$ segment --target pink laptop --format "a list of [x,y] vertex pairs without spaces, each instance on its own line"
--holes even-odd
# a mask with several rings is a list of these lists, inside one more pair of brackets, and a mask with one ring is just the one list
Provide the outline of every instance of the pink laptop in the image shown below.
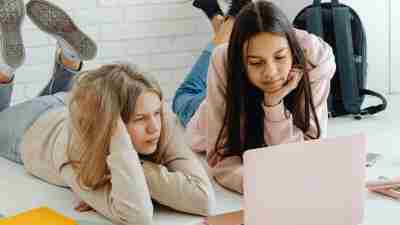
[[247,151],[244,155],[244,225],[358,225],[362,223],[364,215],[364,210],[366,145],[366,137],[362,134],[357,135],[299,143],[286,144]]

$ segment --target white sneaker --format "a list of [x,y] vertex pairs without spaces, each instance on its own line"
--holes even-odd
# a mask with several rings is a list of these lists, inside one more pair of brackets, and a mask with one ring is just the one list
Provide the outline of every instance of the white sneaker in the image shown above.
[[97,53],[97,47],[94,41],[81,31],[66,12],[57,6],[45,0],[31,0],[26,6],[27,14],[34,24],[40,29],[45,32],[56,38],[60,47],[62,48],[63,54],[69,58],[76,60],[89,60],[95,57]]
[[23,0],[0,0],[0,49],[2,57],[2,61],[7,65],[2,66],[8,66],[14,69],[22,65],[25,58],[25,50],[21,34],[21,27],[25,14],[25,9]]

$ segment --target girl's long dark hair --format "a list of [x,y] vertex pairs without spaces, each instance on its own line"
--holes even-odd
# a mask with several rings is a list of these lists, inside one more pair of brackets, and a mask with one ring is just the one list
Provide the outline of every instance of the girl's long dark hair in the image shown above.
[[[284,13],[272,3],[267,1],[258,1],[247,4],[238,14],[234,25],[229,43],[227,62],[227,82],[226,109],[222,127],[219,133],[215,147],[217,150],[223,148],[223,153],[216,151],[223,156],[231,156],[233,155],[242,156],[245,151],[249,149],[267,146],[264,137],[264,119],[265,115],[262,105],[264,94],[261,90],[254,86],[249,80],[245,63],[243,50],[246,42],[256,35],[262,32],[270,32],[287,38],[293,57],[293,64],[306,69],[306,61],[304,53],[295,35],[294,29]],[[320,136],[320,125],[317,117],[313,100],[308,71],[304,69],[304,74],[297,87],[287,96],[283,100],[285,107],[292,115],[294,125],[300,129],[306,134],[310,127],[311,119],[313,119],[317,127],[317,134],[315,137],[307,136],[311,139],[318,139]]]

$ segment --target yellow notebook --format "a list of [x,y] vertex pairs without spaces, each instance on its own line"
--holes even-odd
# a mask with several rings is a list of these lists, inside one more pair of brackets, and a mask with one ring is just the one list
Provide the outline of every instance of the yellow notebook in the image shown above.
[[62,215],[58,213],[53,210],[46,207],[40,207],[42,208],[37,208],[12,216],[5,218],[0,219],[0,225],[28,225],[26,224],[33,225],[78,225],[75,221]]

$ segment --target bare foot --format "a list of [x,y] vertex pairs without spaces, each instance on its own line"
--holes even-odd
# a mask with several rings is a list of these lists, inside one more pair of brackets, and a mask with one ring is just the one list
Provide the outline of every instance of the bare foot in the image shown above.
[[217,34],[220,29],[220,28],[224,21],[224,17],[221,15],[217,14],[212,18],[211,23],[213,28],[214,34]]
[[229,17],[225,19],[225,20],[221,25],[219,30],[216,33],[212,41],[213,41],[214,44],[217,45],[223,44],[229,42],[229,41],[233,27],[235,21],[233,17]]
[[60,63],[61,63],[67,68],[71,70],[79,70],[81,63],[81,61],[77,61],[71,60],[63,56],[65,55],[62,54],[62,50],[59,51],[60,57]]
[[4,83],[2,84],[6,83],[9,83],[11,80],[11,78],[5,74],[0,72],[0,83]]

